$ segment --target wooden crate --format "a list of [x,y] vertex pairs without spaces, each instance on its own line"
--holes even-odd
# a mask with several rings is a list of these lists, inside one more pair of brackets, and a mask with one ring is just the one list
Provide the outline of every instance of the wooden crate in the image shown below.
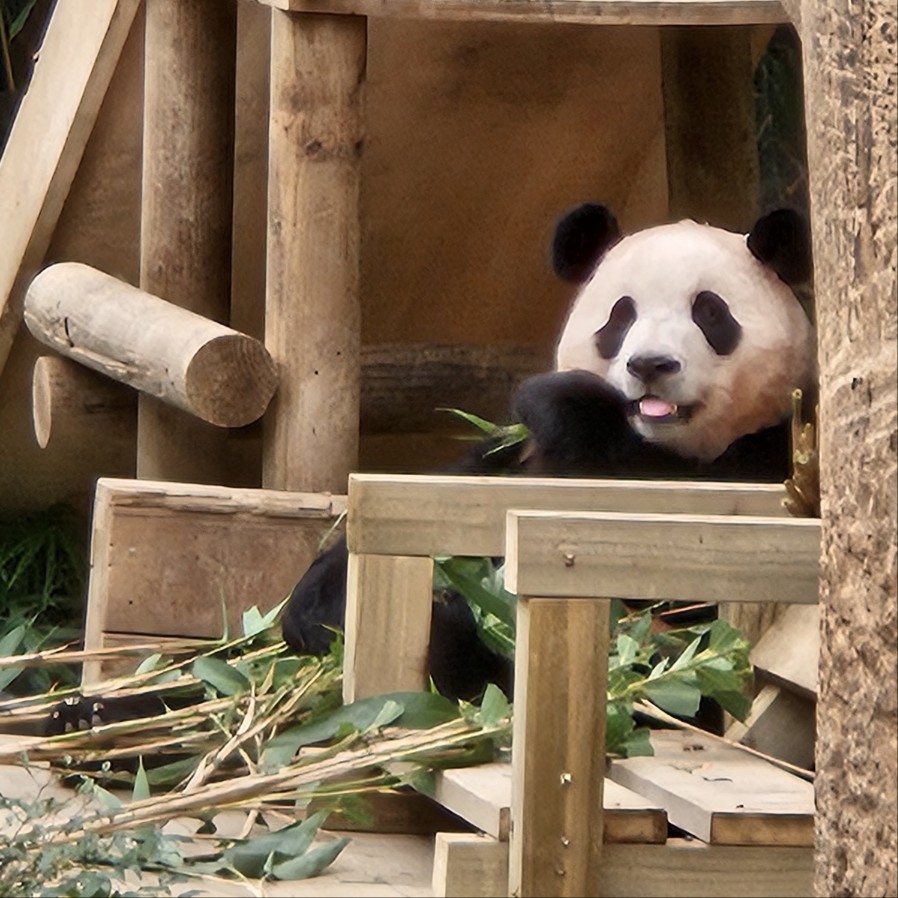
[[[464,782],[490,773],[456,772],[440,776],[435,796],[483,832],[482,836],[439,834],[435,857],[433,893],[449,895],[802,895],[812,893],[813,787],[806,781],[734,749],[724,751],[700,737],[659,737],[656,757],[612,763],[610,778],[639,794],[642,814],[655,807],[697,841],[614,842],[614,814],[605,794],[604,695],[608,648],[609,597],[816,604],[820,521],[787,517],[781,507],[782,487],[744,484],[352,475],[349,486],[347,533],[350,552],[344,690],[347,700],[394,689],[425,687],[431,592],[431,555],[505,555],[507,587],[519,595],[512,767],[487,782]],[[401,657],[383,657],[382,647],[400,641],[406,648]]]
[[[241,633],[241,614],[254,605],[264,612],[285,598],[316,555],[321,542],[345,508],[345,497],[339,496],[122,479],[102,478],[97,483],[94,506],[85,641],[87,649],[157,642],[161,648],[174,637],[221,637],[226,618],[230,634]],[[83,684],[87,686],[114,669],[107,663],[89,662],[84,667]]]

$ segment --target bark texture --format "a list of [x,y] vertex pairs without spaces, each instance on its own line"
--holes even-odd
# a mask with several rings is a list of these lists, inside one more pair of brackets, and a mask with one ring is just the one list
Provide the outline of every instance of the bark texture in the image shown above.
[[823,543],[821,602],[822,618],[817,758],[817,832],[816,891],[825,896],[885,896],[898,894],[896,866],[896,642],[896,345],[896,207],[898,203],[898,164],[896,160],[896,11],[893,0],[805,0],[802,13],[821,383],[820,418]]

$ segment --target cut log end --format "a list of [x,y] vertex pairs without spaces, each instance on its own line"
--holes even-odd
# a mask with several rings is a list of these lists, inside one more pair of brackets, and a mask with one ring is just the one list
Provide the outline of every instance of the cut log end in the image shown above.
[[243,334],[233,333],[208,341],[192,358],[186,372],[185,390],[192,412],[210,423],[220,426],[240,427],[258,420],[265,411],[277,387],[278,377],[274,361],[261,343]]

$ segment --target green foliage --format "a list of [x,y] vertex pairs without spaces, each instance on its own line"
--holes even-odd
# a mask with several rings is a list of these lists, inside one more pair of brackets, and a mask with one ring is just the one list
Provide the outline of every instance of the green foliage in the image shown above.
[[[43,650],[80,638],[86,550],[79,521],[70,506],[59,505],[34,513],[0,520],[0,657]],[[47,691],[53,682],[75,683],[75,674],[71,667],[57,666],[26,670],[8,668],[0,672],[0,689],[10,689],[21,694]]]

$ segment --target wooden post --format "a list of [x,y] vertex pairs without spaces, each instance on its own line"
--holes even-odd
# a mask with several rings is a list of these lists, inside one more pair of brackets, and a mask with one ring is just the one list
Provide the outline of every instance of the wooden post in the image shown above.
[[722,26],[661,29],[662,69],[669,193],[669,211],[672,218],[692,217],[724,228],[747,232],[757,215],[759,175],[754,102],[752,28]]
[[280,388],[265,422],[262,483],[268,488],[345,491],[347,475],[358,461],[360,307],[358,289],[359,238],[358,201],[362,135],[361,116],[366,57],[366,18],[347,15],[295,14],[272,10],[271,95],[269,158],[269,225],[267,259],[266,344],[279,366]]
[[433,563],[432,558],[361,555],[350,553],[347,575],[347,605],[346,610],[343,695],[346,704],[362,698],[394,691],[415,691],[428,689],[428,661],[432,604]]
[[510,838],[509,887],[511,896],[597,896],[603,836],[603,794],[605,770],[605,726],[608,661],[609,602],[530,598],[518,595],[513,736],[512,830]]
[[273,362],[260,342],[142,291],[81,263],[69,262],[52,265],[37,276],[28,289],[24,319],[33,335],[59,352],[109,376],[139,389],[158,400],[220,427],[245,425],[261,417],[274,391],[277,379]]
[[136,393],[113,380],[94,373],[83,366],[58,356],[40,356],[35,361],[32,371],[32,416],[35,439],[42,449],[47,447],[51,438],[74,453],[93,445],[103,449],[104,456],[117,459],[116,469],[121,468],[121,461],[129,456],[133,462],[136,434]]
[[[147,0],[140,284],[143,289],[215,321],[229,321],[230,253],[236,4],[207,0]],[[218,482],[224,481],[226,433],[202,424],[150,397],[141,397],[139,408],[137,473],[140,478]]]

